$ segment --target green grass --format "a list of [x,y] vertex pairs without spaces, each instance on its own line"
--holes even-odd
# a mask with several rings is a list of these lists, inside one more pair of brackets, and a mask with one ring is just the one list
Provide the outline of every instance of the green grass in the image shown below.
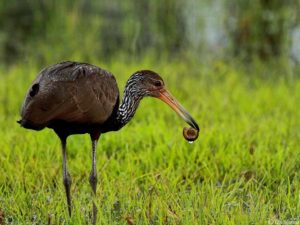
[[[276,69],[270,69],[270,73],[264,78],[257,77],[254,71],[228,65],[222,62],[214,62],[207,65],[188,62],[166,62],[158,63],[148,60],[137,63],[121,63],[102,64],[96,60],[92,62],[115,73],[121,93],[127,78],[135,71],[144,68],[150,68],[160,73],[169,89],[193,116],[202,128],[199,139],[193,144],[186,142],[182,135],[182,129],[185,125],[171,109],[162,102],[149,98],[143,100],[133,120],[119,132],[111,132],[102,136],[99,143],[97,164],[99,182],[96,201],[99,209],[98,220],[100,224],[142,224],[264,224],[280,222],[299,222],[300,204],[300,178],[298,172],[300,168],[300,113],[299,109],[300,97],[300,80],[296,78],[283,79],[276,75]],[[0,209],[7,224],[49,224],[90,224],[91,194],[88,179],[91,163],[91,145],[88,135],[75,135],[70,138],[68,144],[68,164],[73,182],[71,190],[74,205],[72,218],[68,217],[64,190],[62,182],[62,170],[60,143],[53,131],[46,129],[40,132],[36,132],[20,128],[16,122],[25,92],[41,67],[30,63],[17,65],[9,70],[1,70],[0,78]]]

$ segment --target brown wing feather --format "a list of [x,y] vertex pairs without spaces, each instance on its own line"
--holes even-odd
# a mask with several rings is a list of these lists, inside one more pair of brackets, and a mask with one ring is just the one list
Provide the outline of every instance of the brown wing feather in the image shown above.
[[[22,120],[26,121],[38,127],[44,127],[54,120],[60,120],[77,123],[101,124],[106,121],[111,114],[114,107],[119,97],[119,91],[114,76],[108,72],[92,65],[82,63],[68,62],[64,62],[49,67],[43,70],[33,82],[26,96],[21,112]],[[38,84],[38,92],[34,91]]]

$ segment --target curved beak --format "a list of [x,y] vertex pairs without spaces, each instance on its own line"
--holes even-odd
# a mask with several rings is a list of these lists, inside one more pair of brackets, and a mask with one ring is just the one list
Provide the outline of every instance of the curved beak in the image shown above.
[[161,89],[159,92],[159,94],[158,98],[165,102],[167,104],[181,117],[187,122],[190,126],[198,131],[200,130],[198,125],[188,112],[184,109],[178,101],[165,89]]

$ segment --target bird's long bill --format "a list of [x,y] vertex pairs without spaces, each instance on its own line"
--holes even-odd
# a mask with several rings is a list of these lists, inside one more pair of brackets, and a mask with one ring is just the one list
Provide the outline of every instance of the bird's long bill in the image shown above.
[[192,127],[198,131],[199,131],[199,126],[191,116],[181,105],[167,90],[164,89],[160,91],[160,94],[158,98],[165,102],[167,104],[181,117]]

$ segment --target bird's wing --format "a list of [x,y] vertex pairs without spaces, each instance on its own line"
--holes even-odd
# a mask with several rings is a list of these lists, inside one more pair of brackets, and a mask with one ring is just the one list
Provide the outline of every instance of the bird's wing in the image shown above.
[[22,120],[30,121],[30,123],[46,127],[48,123],[54,120],[60,120],[77,123],[95,123],[100,124],[106,121],[112,112],[115,105],[119,97],[119,91],[114,76],[108,72],[92,65],[82,63],[70,62],[65,62],[48,67],[43,70],[32,84],[26,96],[21,112]]

